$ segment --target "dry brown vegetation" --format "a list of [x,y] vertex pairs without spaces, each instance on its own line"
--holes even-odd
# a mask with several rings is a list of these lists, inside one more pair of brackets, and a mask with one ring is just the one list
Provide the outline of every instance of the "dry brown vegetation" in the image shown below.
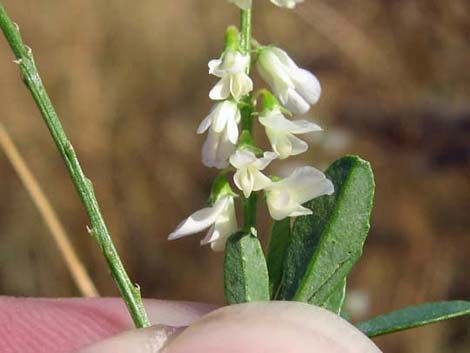
[[[357,312],[356,319],[424,301],[470,298],[469,270],[470,266],[470,144],[470,3],[466,0],[328,0],[308,0],[294,12],[281,11],[264,1],[255,0],[255,37],[262,43],[275,42],[290,52],[297,62],[315,72],[324,86],[323,98],[310,114],[327,132],[311,135],[312,149],[296,161],[324,167],[345,153],[359,154],[372,162],[376,175],[377,195],[372,228],[362,261],[356,268],[348,286],[353,296],[369,303],[364,313]],[[201,166],[199,152],[202,140],[194,131],[209,109],[208,89],[215,81],[207,76],[207,59],[218,56],[225,26],[237,22],[237,12],[223,0],[137,1],[4,0],[4,4],[21,28],[26,42],[34,49],[36,60],[57,109],[89,176],[94,182],[105,217],[133,279],[142,285],[144,296],[223,303],[222,256],[198,245],[199,237],[169,243],[165,237],[182,218],[204,204],[215,172]],[[0,41],[0,118],[13,137],[72,236],[72,241],[104,296],[118,295],[97,247],[85,231],[86,218],[64,168],[38,112],[20,80],[4,39]],[[0,152],[0,294],[30,296],[70,296],[79,295],[45,226],[4,155]],[[384,352],[464,353],[470,348],[470,326],[467,318],[377,339]],[[263,211],[261,236],[266,241],[268,222]]]

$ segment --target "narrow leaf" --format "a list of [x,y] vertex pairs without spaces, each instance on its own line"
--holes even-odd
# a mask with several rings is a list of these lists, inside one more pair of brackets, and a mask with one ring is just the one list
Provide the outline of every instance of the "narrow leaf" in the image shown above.
[[274,222],[271,233],[268,249],[267,263],[269,276],[271,298],[276,300],[282,277],[283,267],[290,236],[291,228],[290,217],[283,220]]
[[429,324],[461,316],[466,316],[470,317],[470,301],[448,301],[446,302],[440,302],[423,304],[418,306],[406,308],[383,315],[357,324],[358,328],[369,337],[373,337]]
[[323,305],[348,274],[361,255],[363,246],[369,230],[369,220],[372,207],[375,185],[372,171],[369,163],[355,156],[348,156],[340,159],[331,165],[326,174],[335,185],[335,193],[330,196],[324,196],[308,202],[304,205],[313,211],[312,215],[297,218],[293,226],[291,239],[288,247],[280,293],[280,299],[307,302],[318,305]]
[[226,247],[225,258],[224,278],[225,284],[225,294],[228,304],[234,304],[255,301],[267,301],[270,299],[268,274],[266,262],[259,240],[256,235],[239,232],[234,234],[228,239]]
[[322,306],[322,307],[335,313],[339,315],[341,314],[341,312],[344,302],[346,294],[346,279],[344,278],[342,282],[339,285],[326,300]]

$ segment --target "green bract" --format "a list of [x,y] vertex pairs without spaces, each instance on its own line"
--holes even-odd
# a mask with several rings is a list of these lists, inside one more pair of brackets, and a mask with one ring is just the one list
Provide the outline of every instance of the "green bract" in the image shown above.
[[228,304],[235,304],[254,301],[266,301],[270,300],[269,289],[268,273],[266,265],[266,261],[259,241],[256,235],[252,233],[242,232],[234,233],[227,241],[225,257],[225,294]]

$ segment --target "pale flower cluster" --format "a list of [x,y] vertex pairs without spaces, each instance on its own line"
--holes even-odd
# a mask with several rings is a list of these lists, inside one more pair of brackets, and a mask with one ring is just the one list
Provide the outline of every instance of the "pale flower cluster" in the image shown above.
[[[320,171],[310,166],[297,168],[286,179],[270,178],[264,170],[276,159],[281,160],[307,151],[308,144],[296,136],[322,130],[318,125],[307,120],[289,120],[286,115],[306,113],[320,98],[321,88],[319,81],[312,73],[297,66],[284,50],[272,46],[256,47],[253,57],[241,50],[236,32],[236,44],[227,39],[226,46],[220,58],[209,62],[209,74],[217,77],[218,81],[208,95],[215,103],[210,113],[200,124],[197,130],[198,134],[208,133],[202,148],[202,160],[205,166],[222,169],[221,175],[226,184],[212,193],[209,206],[194,213],[180,224],[170,235],[168,239],[176,239],[210,229],[200,244],[210,244],[215,251],[223,250],[228,237],[238,231],[234,201],[235,196],[225,175],[233,171],[233,183],[241,192],[244,197],[248,198],[255,192],[264,191],[269,212],[274,220],[311,214],[311,210],[301,205],[306,202],[322,195],[331,195],[334,191],[333,183]],[[261,154],[258,149],[240,140],[239,126],[242,116],[240,109],[249,102],[245,99],[253,91],[253,83],[248,74],[252,59],[256,60],[256,67],[260,75],[269,86],[273,94],[266,90],[260,92],[263,103],[257,119],[264,128],[272,149]],[[270,0],[275,4],[282,7],[293,8],[299,1],[284,1]],[[230,0],[243,9],[251,6],[251,1],[240,1]]]

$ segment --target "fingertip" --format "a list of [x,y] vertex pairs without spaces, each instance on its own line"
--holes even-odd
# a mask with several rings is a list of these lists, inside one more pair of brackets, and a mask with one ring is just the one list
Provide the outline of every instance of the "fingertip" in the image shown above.
[[313,348],[316,353],[381,353],[374,343],[356,328],[340,317],[324,309],[308,304],[292,302],[266,302],[235,305],[219,309],[207,315],[189,327],[173,340],[169,344],[165,349],[164,353],[257,353],[261,352],[280,353],[290,352],[295,353],[311,353]]
[[169,343],[174,336],[181,332],[183,328],[160,325],[156,325],[149,328],[129,331],[108,339],[102,341],[92,345],[76,353],[112,353],[121,352],[144,353],[158,353]]

